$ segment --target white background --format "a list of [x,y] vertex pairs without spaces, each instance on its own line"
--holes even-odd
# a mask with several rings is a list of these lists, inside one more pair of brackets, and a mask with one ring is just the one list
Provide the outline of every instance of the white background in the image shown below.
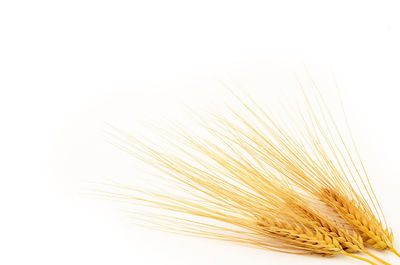
[[[0,65],[1,165],[0,264],[202,264],[337,264],[356,264],[360,262],[345,258],[323,259],[315,257],[301,257],[247,248],[230,243],[181,237],[142,229],[131,225],[113,206],[82,194],[86,183],[104,177],[135,177],[135,167],[127,156],[104,143],[101,135],[108,122],[134,129],[136,120],[157,117],[182,118],[179,102],[199,106],[217,103],[224,93],[217,81],[228,77],[238,80],[260,98],[270,97],[277,84],[291,74],[291,67],[305,62],[316,76],[329,76],[329,65],[333,65],[343,90],[348,113],[361,150],[388,219],[395,233],[395,244],[399,248],[400,232],[399,196],[400,178],[399,152],[400,148],[399,101],[400,24],[397,1],[165,1],[73,1],[4,1],[0,1]],[[379,255],[398,264],[400,260],[389,253]],[[263,86],[272,82],[275,86]]]

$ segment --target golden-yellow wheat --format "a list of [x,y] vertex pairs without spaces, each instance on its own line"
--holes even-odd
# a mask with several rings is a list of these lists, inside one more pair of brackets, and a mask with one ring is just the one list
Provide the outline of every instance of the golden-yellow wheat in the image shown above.
[[[183,130],[161,132],[171,144],[171,150],[164,151],[159,147],[139,140],[116,128],[110,138],[114,144],[158,170],[164,179],[173,184],[183,196],[167,192],[144,191],[136,188],[118,184],[112,185],[116,190],[102,193],[122,199],[146,208],[132,214],[148,226],[181,234],[226,240],[287,253],[302,254],[320,254],[326,256],[345,254],[374,264],[373,262],[350,254],[361,251],[387,264],[366,250],[365,245],[381,250],[388,249],[396,253],[393,247],[393,237],[371,186],[362,161],[358,166],[322,97],[318,99],[319,117],[306,95],[307,108],[305,112],[300,112],[299,117],[304,127],[300,133],[293,135],[279,125],[252,100],[248,104],[239,99],[242,112],[232,108],[230,117],[215,115],[209,120],[203,120],[203,124],[211,137],[200,137]],[[161,210],[167,213],[149,212],[145,209]],[[357,182],[364,188],[365,195]],[[178,213],[184,216],[177,216],[171,213]]]

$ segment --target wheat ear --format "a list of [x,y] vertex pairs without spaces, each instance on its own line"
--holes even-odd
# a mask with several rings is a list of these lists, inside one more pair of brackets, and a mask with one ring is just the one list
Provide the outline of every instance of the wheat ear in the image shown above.
[[[124,188],[124,192],[108,193],[113,197],[119,197],[137,204],[214,220],[235,226],[243,230],[228,229],[222,226],[211,225],[204,221],[200,223],[193,221],[156,214],[150,215],[142,212],[138,214],[140,219],[147,216],[146,223],[154,223],[153,228],[171,231],[181,234],[199,236],[237,242],[282,252],[298,254],[320,254],[326,256],[331,256],[348,253],[342,249],[344,245],[350,251],[351,242],[345,241],[352,238],[337,229],[332,233],[332,227],[325,227],[326,223],[316,223],[307,216],[301,216],[298,210],[289,203],[291,198],[296,197],[294,191],[283,184],[278,183],[276,178],[267,178],[273,173],[265,169],[261,170],[244,157],[239,146],[231,146],[231,154],[227,153],[222,147],[227,142],[222,142],[220,147],[204,140],[201,142],[188,136],[184,137],[186,148],[180,148],[188,153],[191,149],[196,150],[201,156],[192,153],[192,159],[198,163],[189,163],[174,155],[163,153],[156,148],[151,148],[124,133],[119,131],[121,137],[113,137],[119,141],[120,147],[152,166],[161,170],[177,184],[183,184],[185,190],[197,195],[198,202],[172,195],[145,192],[129,187],[118,185],[116,186]],[[140,196],[133,196],[127,195],[126,190],[143,194]],[[196,164],[207,165],[207,172],[200,169]],[[225,175],[229,182],[219,176]],[[372,264],[369,260],[357,257]],[[204,157],[208,159],[204,161],[199,157]],[[235,181],[236,185],[232,185],[231,181]],[[145,199],[145,195],[149,195],[149,199]],[[356,251],[355,245],[351,251]],[[302,209],[306,209],[305,202]]]
[[288,222],[268,220],[264,218],[260,218],[257,222],[257,225],[261,227],[263,231],[264,231],[272,237],[276,236],[282,240],[303,249],[308,249],[311,253],[327,255],[334,255],[341,254],[343,250],[340,244],[336,238],[326,233],[319,231],[318,228],[308,228],[308,225],[292,224]]
[[309,220],[312,226],[318,227],[326,233],[336,238],[346,252],[354,253],[359,252],[364,250],[364,245],[363,240],[357,232],[349,230],[345,226],[338,223],[331,218],[320,214],[310,207],[308,208],[300,196],[290,203],[291,206],[298,215],[304,218]]
[[[310,108],[307,113],[300,115],[305,127],[302,133],[292,136],[267,115],[254,102],[254,109],[241,101],[249,115],[242,115],[232,108],[233,118],[226,118],[219,115],[214,116],[214,127],[204,124],[214,140],[197,137],[183,130],[168,138],[169,133],[163,134],[177,151],[162,152],[160,147],[151,147],[121,131],[112,137],[116,145],[158,170],[164,178],[190,196],[184,197],[166,193],[146,192],[130,187],[126,189],[140,194],[128,195],[124,192],[107,193],[111,196],[125,199],[135,204],[147,207],[191,216],[183,218],[167,214],[136,212],[134,214],[156,228],[183,234],[231,241],[287,253],[300,254],[317,254],[328,256],[343,254],[376,264],[370,261],[350,253],[362,251],[384,263],[389,264],[365,250],[364,244],[379,249],[393,249],[393,237],[388,228],[384,230],[380,212],[386,221],[374,194],[370,193],[345,144],[341,141],[345,152],[333,138],[333,132],[317,120],[314,109]],[[341,218],[353,227],[356,233],[344,224],[338,223],[333,216],[320,214],[320,210],[327,208],[333,210]],[[367,193],[365,196],[350,183],[354,176],[359,177]],[[338,137],[343,140],[332,120]],[[312,204],[318,199],[323,205]],[[310,122],[306,122],[306,115],[310,116]],[[203,218],[199,222],[191,218]],[[372,201],[372,205],[368,204],[368,198]],[[328,112],[321,107],[323,113]],[[324,119],[325,124],[330,122]]]
[[356,202],[338,194],[338,193],[333,190],[325,190],[321,196],[321,197],[325,198],[324,201],[337,211],[344,219],[359,231],[364,241],[370,246],[376,249],[393,249],[392,241],[393,241],[392,235],[388,235],[388,233],[383,230],[381,225],[377,219],[373,216],[367,216],[364,211],[358,207]]

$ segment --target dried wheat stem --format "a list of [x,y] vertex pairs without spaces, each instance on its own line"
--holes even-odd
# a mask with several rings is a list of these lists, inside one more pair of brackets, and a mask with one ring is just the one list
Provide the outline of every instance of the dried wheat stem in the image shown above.
[[391,265],[391,264],[383,260],[371,253],[365,249],[363,249],[363,252],[377,260],[386,265]]
[[350,257],[364,261],[369,263],[373,265],[377,265],[377,264],[365,258],[357,256],[347,252],[344,252],[342,253]]
[[400,253],[399,253],[393,248],[391,248],[390,251],[391,251],[399,257],[400,257]]

